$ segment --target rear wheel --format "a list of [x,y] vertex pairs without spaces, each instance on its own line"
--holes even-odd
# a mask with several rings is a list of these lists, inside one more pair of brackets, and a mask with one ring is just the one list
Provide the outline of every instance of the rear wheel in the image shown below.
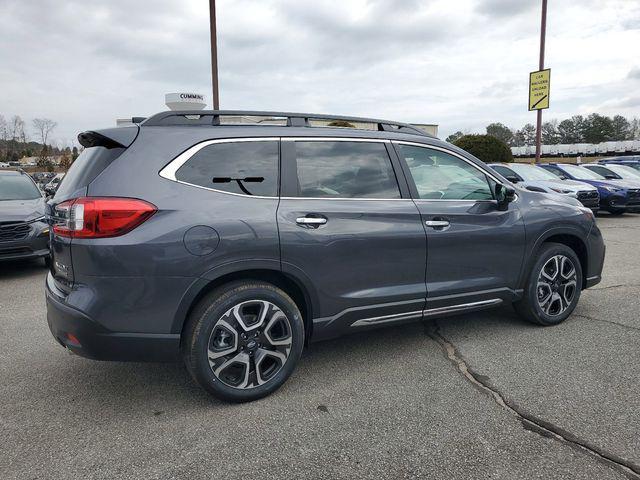
[[188,369],[196,381],[211,394],[223,400],[238,402],[250,401],[266,396],[279,388],[294,370],[302,352],[304,340],[304,329],[301,315],[297,306],[287,294],[271,284],[254,281],[232,283],[216,290],[203,299],[190,316],[183,338],[183,358]]
[[527,320],[542,325],[555,325],[560,323],[570,316],[578,302],[582,287],[582,273],[580,261],[574,251],[565,245],[554,243],[545,243],[541,248],[536,261],[530,273],[527,285],[522,299],[514,304],[516,311]]

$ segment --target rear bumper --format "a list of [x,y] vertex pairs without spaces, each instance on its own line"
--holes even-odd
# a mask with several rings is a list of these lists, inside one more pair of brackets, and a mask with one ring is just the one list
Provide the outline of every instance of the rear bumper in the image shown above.
[[179,348],[180,334],[154,334],[144,333],[114,332],[107,329],[93,320],[84,313],[64,303],[64,294],[56,288],[52,276],[48,274],[46,284],[47,321],[54,338],[63,346],[72,352],[81,356],[97,360],[130,361],[177,361],[179,357]]

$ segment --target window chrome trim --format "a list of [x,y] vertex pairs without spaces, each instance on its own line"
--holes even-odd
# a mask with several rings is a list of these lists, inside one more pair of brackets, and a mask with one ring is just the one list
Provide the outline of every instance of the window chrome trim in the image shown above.
[[183,152],[172,160],[159,171],[159,175],[164,178],[178,183],[206,190],[229,195],[248,198],[265,199],[278,199],[278,196],[265,196],[249,195],[224,191],[217,189],[194,184],[177,179],[175,175],[178,169],[184,165],[189,160],[198,152],[204,148],[210,145],[228,143],[238,143],[266,141],[279,142],[281,137],[241,137],[239,138],[229,138],[209,140],[203,141],[194,145]]
[[[406,141],[392,141],[393,144],[399,144],[427,148],[446,153],[462,160],[480,172],[499,184],[503,184],[505,183],[489,172],[484,170],[476,164],[458,153],[450,150],[446,148],[428,144]],[[414,201],[419,202],[466,202],[476,204],[474,203],[484,202],[497,203],[496,199],[487,200],[477,199],[479,200],[463,199],[430,199],[414,198]],[[514,203],[518,198],[517,194]]]
[[496,177],[491,172],[486,171],[470,160],[458,153],[443,147],[436,146],[422,143],[406,141],[393,141],[392,144],[397,144],[413,146],[432,149],[443,152],[458,158],[462,160],[480,172],[494,180],[496,182],[502,184],[503,182]]
[[293,142],[298,141],[343,141],[390,144],[391,140],[388,139],[353,137],[239,137],[237,138],[229,138],[206,140],[196,144],[186,150],[177,156],[166,165],[159,171],[159,175],[163,178],[182,184],[205,190],[223,194],[248,198],[264,199],[305,200],[336,200],[395,201],[401,200],[408,201],[413,201],[409,198],[368,198],[352,197],[348,198],[340,197],[290,197],[249,195],[225,191],[209,187],[202,186],[179,180],[175,176],[177,170],[181,167],[194,155],[202,149],[212,144],[269,141],[274,141],[278,142],[289,141]]
[[283,141],[299,142],[330,141],[356,142],[369,143],[391,143],[391,140],[387,139],[374,138],[352,137],[286,137],[284,136],[279,138]]

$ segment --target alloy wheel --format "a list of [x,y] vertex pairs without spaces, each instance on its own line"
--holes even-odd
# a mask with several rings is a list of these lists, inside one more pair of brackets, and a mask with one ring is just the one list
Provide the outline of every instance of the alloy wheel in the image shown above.
[[538,277],[537,288],[537,298],[539,306],[544,313],[550,316],[558,316],[565,312],[572,302],[576,294],[577,282],[577,273],[576,268],[572,260],[564,255],[555,255],[545,262]]
[[290,321],[281,309],[273,303],[262,300],[250,300],[239,303],[228,310],[215,324],[209,338],[207,355],[212,372],[219,381],[228,386],[239,389],[246,389],[258,387],[269,381],[279,372],[286,362],[292,347],[292,331]]

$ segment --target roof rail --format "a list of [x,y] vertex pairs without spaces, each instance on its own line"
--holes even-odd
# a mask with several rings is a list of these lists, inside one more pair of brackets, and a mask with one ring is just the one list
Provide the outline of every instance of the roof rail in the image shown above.
[[286,119],[286,127],[313,127],[311,122],[315,120],[328,121],[344,121],[348,122],[374,124],[378,131],[405,133],[430,137],[432,136],[417,127],[406,123],[361,117],[340,116],[321,114],[263,111],[219,110],[210,110],[192,111],[167,111],[156,114],[143,121],[140,126],[217,126],[222,125],[221,117],[248,117],[252,116],[259,117],[272,117]]

